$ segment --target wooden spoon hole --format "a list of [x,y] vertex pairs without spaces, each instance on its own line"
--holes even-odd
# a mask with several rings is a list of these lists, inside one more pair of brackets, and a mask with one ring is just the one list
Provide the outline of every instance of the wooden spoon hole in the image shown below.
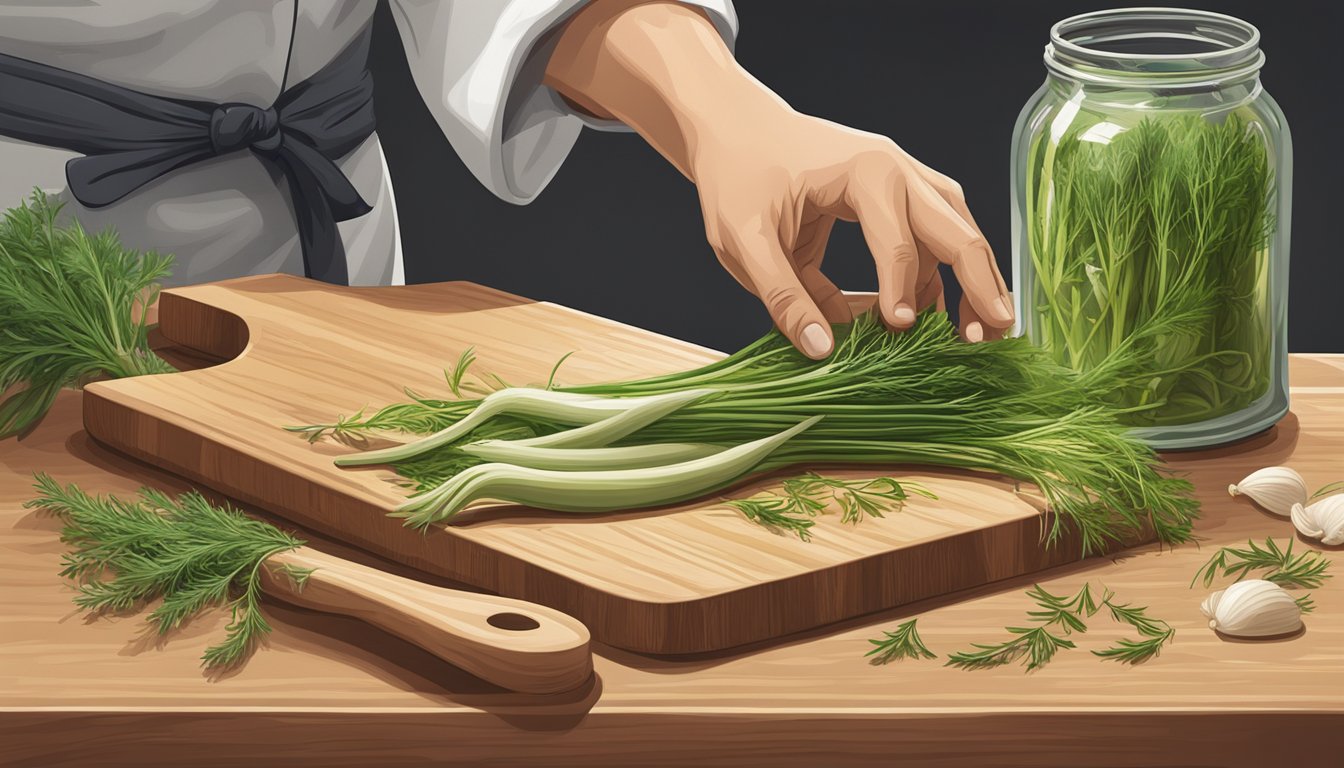
[[490,626],[509,631],[525,631],[540,628],[540,623],[528,616],[516,613],[505,612],[489,616],[486,620]]

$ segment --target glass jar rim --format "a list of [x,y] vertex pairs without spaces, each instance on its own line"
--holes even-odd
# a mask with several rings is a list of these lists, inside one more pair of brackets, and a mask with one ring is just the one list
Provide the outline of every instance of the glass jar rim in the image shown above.
[[[1202,87],[1225,84],[1253,77],[1263,65],[1265,58],[1259,47],[1260,33],[1254,25],[1236,17],[1207,11],[1166,7],[1134,7],[1090,12],[1065,18],[1052,26],[1044,57],[1047,69],[1070,78],[1091,83],[1123,85],[1160,83],[1164,87]],[[1211,46],[1210,51],[1139,53],[1110,50],[1098,46],[1103,43],[1143,40],[1188,40]]]

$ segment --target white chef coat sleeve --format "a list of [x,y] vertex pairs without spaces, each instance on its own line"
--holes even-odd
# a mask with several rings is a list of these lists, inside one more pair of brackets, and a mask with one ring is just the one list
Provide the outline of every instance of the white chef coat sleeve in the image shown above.
[[[559,95],[542,83],[544,69],[555,42],[553,33],[588,0],[392,0],[390,5],[404,45],[411,72],[424,101],[465,165],[487,188],[506,201],[522,205],[532,200],[550,181],[570,151],[584,125],[606,130],[622,130],[623,125],[586,116],[569,107]],[[731,49],[737,32],[737,19],[731,0],[678,0],[705,10]]]

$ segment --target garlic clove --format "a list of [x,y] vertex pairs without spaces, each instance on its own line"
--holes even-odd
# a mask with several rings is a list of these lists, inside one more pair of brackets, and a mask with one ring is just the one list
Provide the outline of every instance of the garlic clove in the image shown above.
[[[1293,521],[1296,528],[1307,537],[1320,540],[1324,545],[1335,545],[1344,544],[1344,494],[1337,494],[1323,499],[1303,508],[1301,514],[1297,511],[1300,505],[1293,505]],[[1299,524],[1300,517],[1305,525]]]
[[1305,481],[1297,472],[1288,467],[1276,466],[1260,469],[1250,474],[1239,483],[1228,486],[1228,491],[1231,496],[1245,495],[1252,499],[1255,503],[1271,513],[1284,517],[1290,517],[1292,504],[1307,504],[1309,494]]
[[1202,603],[1201,610],[1210,620],[1209,627],[1227,635],[1243,637],[1271,637],[1295,632],[1302,627],[1301,609],[1292,596],[1279,585],[1263,580],[1248,580],[1239,582],[1212,594]]
[[1201,611],[1205,617],[1210,619],[1209,625],[1211,629],[1216,629],[1216,622],[1212,620],[1216,615],[1217,609],[1225,590],[1219,590],[1210,594],[1201,604]]
[[1324,536],[1324,532],[1315,520],[1314,516],[1302,503],[1292,505],[1290,516],[1296,530],[1307,538],[1318,540]]

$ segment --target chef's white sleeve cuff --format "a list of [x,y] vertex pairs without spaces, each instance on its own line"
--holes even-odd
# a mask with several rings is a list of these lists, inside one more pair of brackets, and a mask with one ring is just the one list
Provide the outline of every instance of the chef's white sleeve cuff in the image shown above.
[[[487,3],[470,0],[393,0],[392,9],[406,49],[408,62],[422,97],[464,164],[485,186],[502,199],[519,205],[529,202],[544,189],[566,158],[584,125],[604,130],[624,130],[620,122],[599,120],[576,111],[542,81],[557,30],[587,0],[496,0]],[[735,41],[738,20],[730,0],[678,0],[704,9],[731,49]]]

